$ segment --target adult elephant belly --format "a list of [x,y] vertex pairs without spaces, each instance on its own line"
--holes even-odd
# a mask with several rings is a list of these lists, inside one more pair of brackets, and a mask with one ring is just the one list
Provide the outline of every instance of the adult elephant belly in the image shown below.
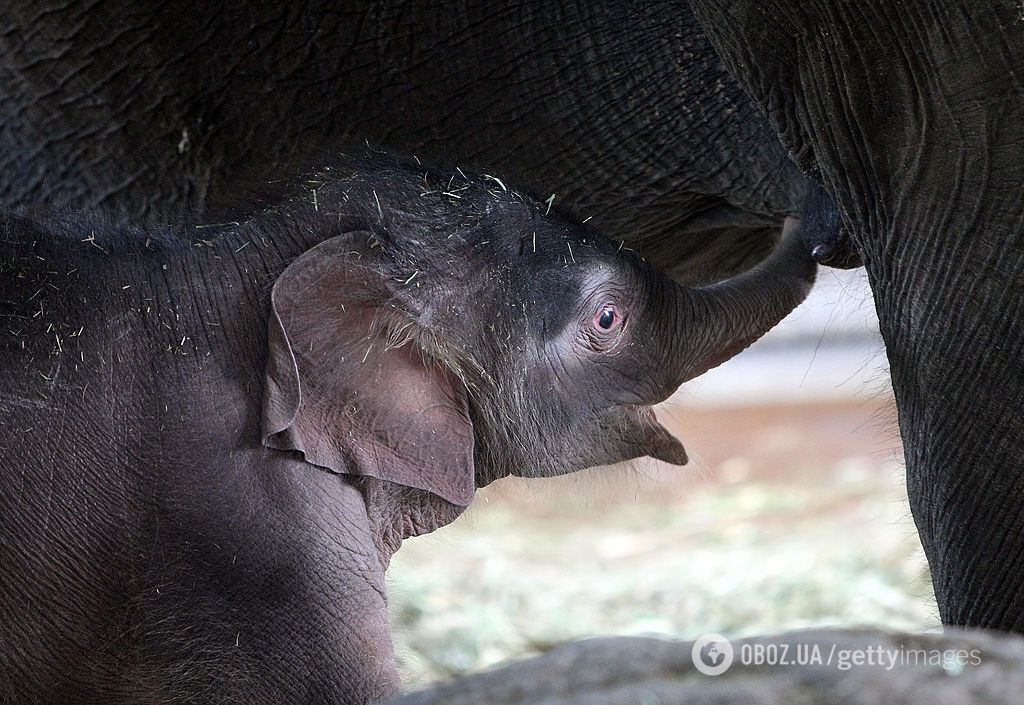
[[784,216],[798,214],[806,185],[757,109],[725,73],[685,3],[554,3],[533,0],[505,6],[481,0],[465,0],[440,12],[430,4],[412,1],[339,3],[322,0],[299,4],[233,0],[198,13],[191,3],[110,2],[88,7],[17,0],[5,12],[6,31],[0,44],[0,200],[17,206],[47,201],[55,205],[102,206],[155,220],[180,219],[198,211],[208,220],[232,220],[232,206],[244,185],[272,180],[333,140],[365,139],[430,160],[478,166],[550,194],[609,235],[623,239],[680,281],[704,281],[743,268],[768,252]]
[[817,171],[840,207],[866,264],[887,349],[905,449],[909,500],[930,566],[941,617],[947,623],[1024,631],[1024,525],[1021,508],[1024,498],[1024,366],[1024,237],[1023,159],[1024,127],[1024,44],[1019,3],[973,3],[945,0],[923,4],[874,1],[836,7],[834,3],[781,0],[730,2],[694,0],[694,9],[731,69],[767,113],[802,167]]

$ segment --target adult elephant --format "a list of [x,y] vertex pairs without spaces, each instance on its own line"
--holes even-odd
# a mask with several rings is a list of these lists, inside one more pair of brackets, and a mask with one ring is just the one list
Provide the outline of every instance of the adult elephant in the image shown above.
[[943,622],[1024,631],[1024,525],[1024,460],[1024,196],[1024,16],[1019,2],[937,0],[927,3],[862,0],[841,3],[805,0],[693,0],[694,10],[729,67],[763,109],[803,171],[819,176],[840,207],[843,222],[867,268],[890,362],[906,456],[909,499],[929,562]]
[[407,1],[369,2],[230,0],[200,12],[192,2],[133,2],[110,0],[79,5],[15,0],[4,12],[0,52],[0,201],[17,206],[43,201],[76,207],[102,205],[154,220],[179,219],[198,210],[211,220],[231,220],[239,181],[275,179],[326,140],[362,138],[436,162],[481,166],[550,194],[608,235],[624,239],[658,266],[689,282],[708,280],[749,265],[768,251],[785,216],[800,212],[808,186],[757,109],[723,69],[685,3],[494,3],[478,0],[444,3]]

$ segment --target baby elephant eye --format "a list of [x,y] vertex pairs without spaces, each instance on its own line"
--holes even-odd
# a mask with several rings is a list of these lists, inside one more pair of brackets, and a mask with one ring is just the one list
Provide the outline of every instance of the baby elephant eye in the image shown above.
[[617,327],[621,321],[621,317],[616,306],[612,304],[605,304],[597,313],[595,317],[595,323],[597,327],[604,331],[610,331]]

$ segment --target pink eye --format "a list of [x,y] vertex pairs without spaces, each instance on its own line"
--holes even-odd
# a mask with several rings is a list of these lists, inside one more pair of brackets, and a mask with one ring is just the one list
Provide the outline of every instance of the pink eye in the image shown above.
[[616,306],[612,304],[605,304],[597,313],[594,319],[594,323],[596,327],[604,331],[610,331],[617,327],[621,322],[621,317]]

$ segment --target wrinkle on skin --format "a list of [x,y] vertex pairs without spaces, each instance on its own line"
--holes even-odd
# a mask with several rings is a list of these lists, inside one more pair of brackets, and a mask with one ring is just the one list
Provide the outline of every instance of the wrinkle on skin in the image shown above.
[[[660,277],[640,258],[526,193],[497,187],[469,170],[431,167],[368,149],[351,154],[331,153],[310,172],[282,185],[277,200],[243,223],[154,232],[152,248],[141,240],[147,231],[82,217],[47,221],[12,216],[0,253],[30,275],[75,271],[49,309],[90,329],[67,345],[84,356],[77,365],[65,356],[59,385],[33,375],[53,351],[48,319],[34,317],[34,276],[13,278],[0,305],[27,321],[18,337],[0,330],[4,393],[17,399],[44,392],[66,409],[67,430],[51,448],[53,467],[84,483],[81,495],[70,496],[26,450],[47,443],[49,409],[15,408],[12,422],[34,434],[3,435],[24,478],[26,501],[50,507],[44,531],[37,513],[0,493],[0,514],[24,529],[13,552],[0,542],[7,571],[0,573],[0,607],[28,617],[30,627],[17,633],[0,621],[0,638],[16,647],[0,651],[0,664],[26,692],[39,692],[74,664],[75,686],[48,699],[56,703],[102,698],[111,703],[182,698],[364,701],[397,688],[387,622],[383,570],[401,541],[453,521],[471,501],[476,487],[508,474],[552,475],[650,454],[678,464],[687,462],[681,446],[656,425],[650,410],[622,407],[635,394],[636,367],[661,375],[659,346],[630,346],[609,355],[543,339],[536,317],[593,326],[592,312],[578,320],[580,281],[603,272],[614,283]],[[633,310],[626,336],[653,339],[665,312]],[[795,297],[808,282],[778,276],[778,257],[752,276]],[[54,592],[63,600],[59,621],[34,619],[33,602]],[[539,231],[537,252],[522,253],[517,242],[527,227]],[[102,249],[81,241],[93,225],[103,232]],[[547,390],[551,371],[560,372],[561,394]],[[316,203],[308,198],[308,181],[318,182]],[[111,621],[123,636],[111,643]],[[277,244],[263,250],[261,236]]]
[[812,170],[840,207],[847,230],[865,264],[887,350],[905,454],[910,505],[931,570],[940,615],[944,623],[1024,632],[1024,599],[1019,587],[1024,568],[1024,533],[1019,531],[1024,425],[1017,410],[1024,407],[1020,360],[1024,354],[1024,309],[1020,300],[1024,255],[1018,246],[1024,214],[1018,186],[1024,182],[1020,128],[1024,121],[1024,90],[1020,82],[1024,44],[1016,2],[976,4],[945,0],[919,5],[872,1],[838,8],[823,2],[731,2],[693,0],[694,9],[727,63],[770,117],[803,169]]
[[685,3],[558,5],[537,1],[501,6],[479,0],[463,3],[455,16],[415,2],[335,4],[320,0],[289,6],[228,2],[198,16],[191,12],[154,12],[124,1],[55,7],[17,0],[7,10],[8,40],[0,52],[0,84],[9,98],[0,109],[6,129],[0,139],[0,197],[13,206],[44,202],[77,207],[105,206],[156,222],[183,221],[209,207],[207,222],[234,221],[243,184],[276,179],[338,135],[349,134],[432,161],[454,159],[500,175],[520,175],[610,236],[627,239],[657,266],[688,282],[745,269],[768,249],[781,218],[798,213],[805,183],[763,116],[720,64]]

